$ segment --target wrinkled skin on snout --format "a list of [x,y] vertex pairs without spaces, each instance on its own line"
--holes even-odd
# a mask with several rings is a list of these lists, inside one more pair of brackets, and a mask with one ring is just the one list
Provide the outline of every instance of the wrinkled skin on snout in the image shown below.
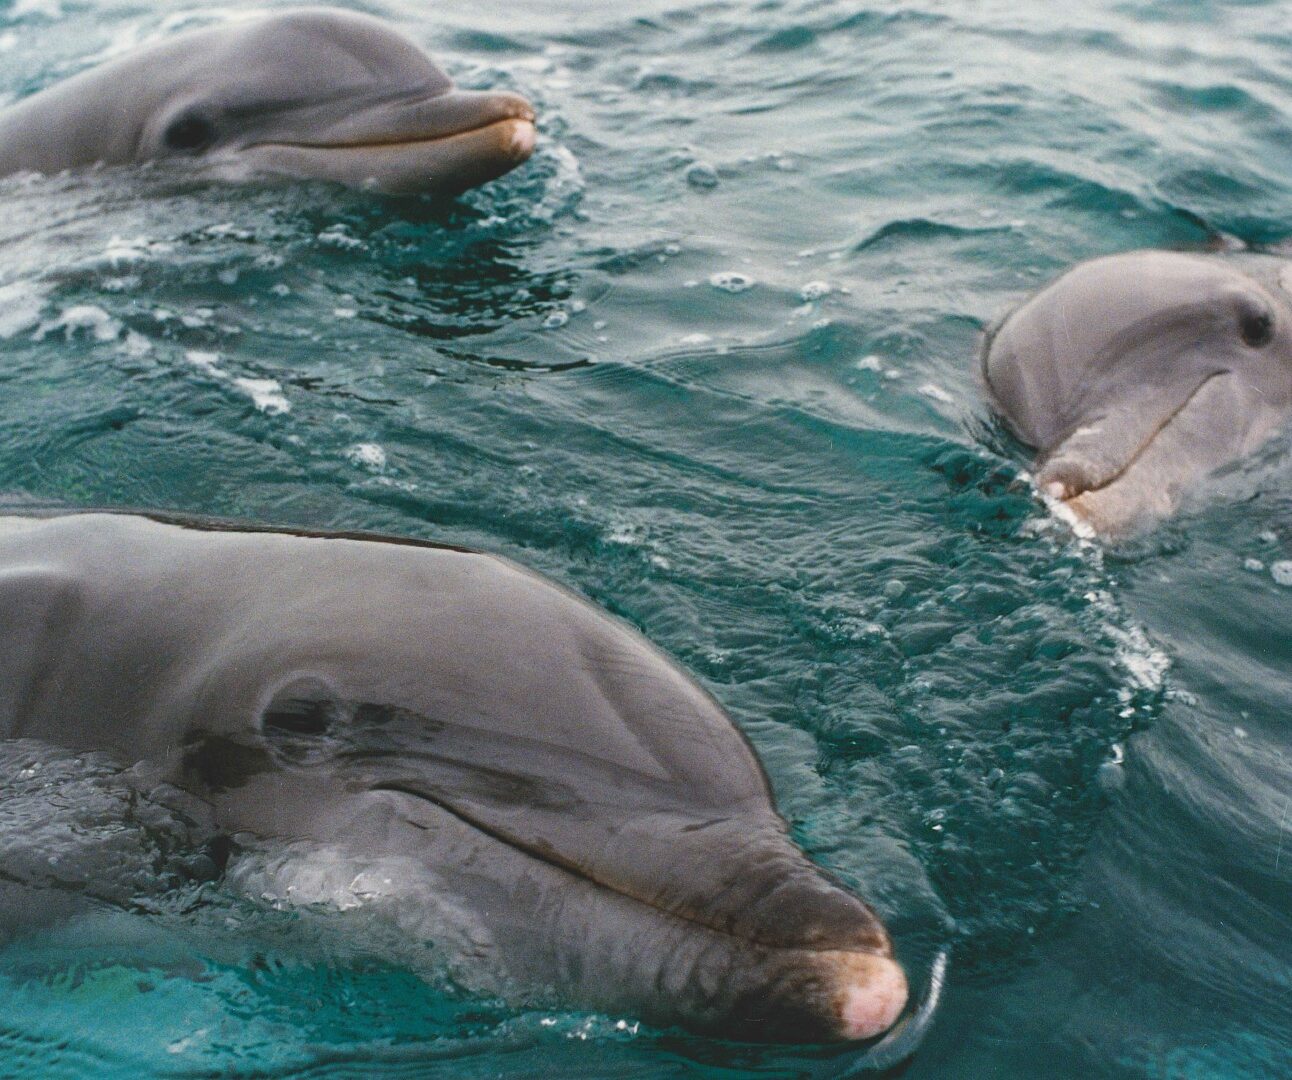
[[197,163],[226,178],[273,175],[329,180],[390,192],[454,194],[501,176],[530,157],[535,143],[534,114],[528,102],[513,93],[458,92],[447,75],[414,43],[378,19],[343,11],[304,9],[192,32],[146,47],[57,84],[0,112],[0,176],[29,171],[51,175],[67,169],[163,162]]
[[982,375],[991,404],[1015,435],[1037,451],[1037,485],[1100,535],[1119,536],[1169,515],[1204,477],[1254,451],[1282,425],[1292,407],[1292,306],[1279,278],[1286,264],[1250,258],[1240,265],[1225,258],[1146,251],[1097,259],[1077,266],[1028,300],[988,334],[981,358]]
[[884,928],[869,907],[813,866],[790,841],[753,750],[711,697],[639,635],[574,594],[507,561],[479,553],[383,538],[248,531],[115,513],[0,518],[0,734],[152,763],[162,778],[205,801],[223,833],[286,842],[315,842],[362,857],[397,856],[426,868],[437,884],[404,899],[426,910],[430,938],[471,942],[457,970],[490,972],[483,985],[748,1039],[804,1042],[867,1039],[891,1028],[904,1007],[908,986]]

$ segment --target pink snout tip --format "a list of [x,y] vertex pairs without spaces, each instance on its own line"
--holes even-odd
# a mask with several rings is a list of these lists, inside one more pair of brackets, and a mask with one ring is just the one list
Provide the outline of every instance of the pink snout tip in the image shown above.
[[532,154],[535,148],[537,135],[536,128],[532,120],[522,119],[517,119],[512,122],[512,131],[509,149],[513,157],[519,161],[527,160]]
[[907,981],[902,968],[893,961],[883,957],[866,956],[863,963],[849,965],[852,978],[844,987],[839,1002],[839,1018],[842,1038],[849,1040],[865,1040],[881,1035],[896,1023],[906,1004],[909,992]]

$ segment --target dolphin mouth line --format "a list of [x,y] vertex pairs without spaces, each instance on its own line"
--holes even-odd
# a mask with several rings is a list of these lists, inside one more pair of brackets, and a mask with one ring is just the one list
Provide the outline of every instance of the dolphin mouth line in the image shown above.
[[496,118],[472,127],[466,127],[439,135],[414,136],[405,138],[376,138],[358,141],[317,142],[278,140],[269,140],[248,144],[246,149],[267,148],[286,148],[316,151],[352,151],[408,148],[450,141],[464,136],[481,133],[504,124],[519,122],[533,126],[537,117],[532,111],[527,114]]
[[[1063,489],[1061,493],[1049,492],[1065,503],[1081,496],[1099,492],[1113,485],[1129,472],[1167,428],[1179,418],[1214,379],[1233,373],[1231,369],[1225,368],[1211,373],[1202,379],[1192,392],[1147,435],[1136,450],[1118,470],[1100,483],[1074,491],[1059,482]],[[1101,417],[1091,423],[1099,423]],[[1062,449],[1062,441],[1056,449]]]
[[[853,946],[824,947],[809,945],[786,945],[761,941],[757,938],[738,934],[697,917],[694,913],[686,910],[669,910],[623,887],[601,879],[560,856],[554,851],[524,843],[509,835],[480,821],[449,804],[398,782],[380,782],[370,786],[369,790],[391,792],[428,804],[449,814],[470,827],[509,847],[554,868],[583,880],[596,887],[651,909],[666,918],[675,919],[698,927],[709,933],[744,944],[768,950],[822,954],[849,953],[892,959],[892,952]],[[420,829],[428,827],[405,817],[408,824]]]

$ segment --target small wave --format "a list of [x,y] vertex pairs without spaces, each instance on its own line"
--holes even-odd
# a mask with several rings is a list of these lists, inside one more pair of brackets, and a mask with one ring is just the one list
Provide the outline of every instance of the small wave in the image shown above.
[[0,287],[0,339],[9,339],[26,330],[34,328],[39,322],[53,287],[29,281],[20,281]]
[[281,385],[277,380],[265,378],[254,378],[231,375],[220,366],[222,357],[219,353],[202,350],[188,350],[184,355],[188,362],[212,378],[234,387],[250,398],[256,409],[270,416],[282,415],[290,411],[291,405],[284,393]]
[[942,240],[953,240],[978,236],[1006,233],[1011,230],[1011,225],[983,226],[965,226],[923,218],[911,218],[886,223],[852,246],[850,250],[855,254],[884,244],[908,242],[915,243]]

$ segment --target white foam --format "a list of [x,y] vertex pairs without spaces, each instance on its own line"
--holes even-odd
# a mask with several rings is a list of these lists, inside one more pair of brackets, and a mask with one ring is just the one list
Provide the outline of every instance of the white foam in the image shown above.
[[1114,644],[1114,660],[1128,673],[1133,689],[1156,693],[1162,689],[1171,662],[1169,656],[1151,642],[1143,628],[1134,624],[1123,626],[1114,621],[1123,619],[1120,610],[1110,594],[1102,590],[1086,594],[1086,599],[1107,616],[1105,631]]
[[833,291],[831,285],[825,281],[810,281],[801,287],[799,293],[801,298],[804,302],[809,303],[822,299]]
[[210,1029],[206,1028],[201,1028],[186,1036],[167,1045],[166,1049],[169,1054],[181,1054],[188,1051],[200,1042],[204,1041]]
[[212,309],[206,308],[197,308],[190,313],[179,316],[181,322],[187,329],[200,329],[208,327],[214,313]]
[[199,350],[187,350],[184,355],[187,361],[215,379],[226,382],[248,395],[257,409],[271,416],[290,412],[290,403],[284,394],[280,383],[275,380],[232,376],[220,367],[221,357],[219,353]]
[[1285,560],[1281,560],[1270,564],[1270,572],[1274,581],[1281,586],[1292,586],[1292,561]]
[[642,540],[642,528],[635,523],[623,521],[613,522],[605,535],[605,541],[612,544],[628,546],[638,546]]
[[378,471],[384,470],[388,460],[386,452],[378,443],[361,443],[350,447],[346,452],[347,458],[356,464]]
[[240,377],[232,379],[233,385],[248,393],[257,409],[270,415],[280,415],[290,411],[290,403],[283,393],[281,384],[271,379],[256,379]]
[[236,240],[249,241],[254,239],[254,233],[231,222],[225,222],[210,226],[202,230],[204,234],[213,238],[231,238]]
[[124,263],[135,263],[150,260],[156,256],[173,251],[173,244],[152,241],[145,237],[138,237],[127,239],[114,235],[108,244],[103,256],[111,265],[118,266]]
[[954,402],[954,398],[945,390],[933,383],[925,383],[918,388],[918,392],[922,395],[932,399],[943,403],[950,404]]
[[195,350],[188,350],[184,355],[188,362],[217,377],[226,377],[226,373],[219,369],[220,353]]
[[345,250],[357,250],[367,247],[363,241],[353,236],[349,235],[347,226],[339,223],[329,227],[318,234],[317,239],[319,243]]
[[7,339],[38,324],[49,292],[50,287],[26,281],[20,281],[0,287],[0,339]]
[[746,291],[754,286],[756,282],[751,276],[735,271],[721,271],[710,276],[709,281],[714,288],[731,293],[738,293]]
[[581,190],[584,185],[581,173],[581,167],[577,157],[567,146],[556,144],[550,147],[550,155],[556,166],[556,171],[550,186],[554,188],[564,188],[575,187]]
[[152,352],[153,344],[147,337],[134,331],[128,331],[125,338],[120,347],[120,351],[133,358],[141,358]]
[[1095,529],[1089,522],[1082,518],[1064,501],[1045,491],[1037,489],[1037,493],[1053,517],[1068,526],[1076,537],[1080,540],[1088,543],[1093,542],[1097,534]]
[[65,308],[55,320],[42,324],[36,337],[44,338],[47,334],[61,329],[69,340],[79,331],[89,331],[96,341],[107,342],[116,340],[122,333],[123,325],[102,308],[95,305],[83,304]]

